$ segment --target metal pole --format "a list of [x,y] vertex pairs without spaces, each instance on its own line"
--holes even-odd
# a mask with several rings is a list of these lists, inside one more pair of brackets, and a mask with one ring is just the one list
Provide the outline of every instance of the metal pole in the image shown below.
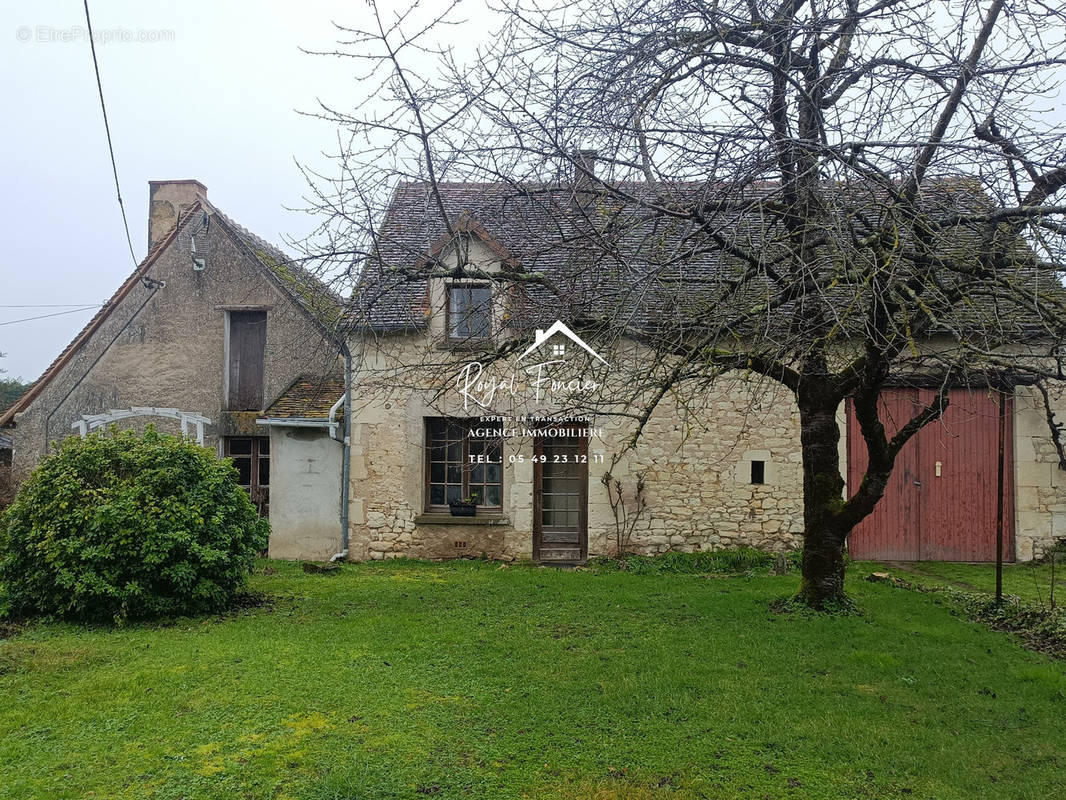
[[997,502],[996,551],[996,604],[1002,603],[1002,581],[1003,559],[1004,516],[1005,428],[1005,409],[1007,397],[1006,393],[1000,390],[999,397],[998,420],[999,424],[998,433]]

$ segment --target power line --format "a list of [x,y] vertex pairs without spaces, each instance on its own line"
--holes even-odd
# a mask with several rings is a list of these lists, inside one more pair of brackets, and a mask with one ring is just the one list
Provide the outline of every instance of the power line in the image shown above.
[[108,145],[115,183],[118,202],[121,213],[130,254],[135,266],[138,262],[132,245],[127,218],[121,195],[118,175],[104,99],[100,74],[94,42],[89,11],[88,0],[84,0],[84,7],[87,25],[87,31],[90,44],[103,117]]
[[98,305],[92,305],[71,310],[36,316],[2,322],[0,322],[0,326],[4,326],[29,321],[36,320],[58,316],[82,312],[101,307]]
[[103,304],[86,304],[82,303],[80,304],[0,304],[0,308],[72,308],[76,307],[79,308],[96,307]]

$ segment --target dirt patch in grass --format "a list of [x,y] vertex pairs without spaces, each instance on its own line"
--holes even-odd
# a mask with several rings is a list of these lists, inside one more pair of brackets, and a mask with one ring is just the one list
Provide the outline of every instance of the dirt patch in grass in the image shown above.
[[906,562],[884,562],[886,566],[922,578],[929,578],[943,581],[957,588],[967,592],[982,592],[980,588],[972,584],[962,580],[955,580],[934,574]]
[[11,638],[20,633],[24,626],[20,623],[14,622],[0,622],[0,640]]

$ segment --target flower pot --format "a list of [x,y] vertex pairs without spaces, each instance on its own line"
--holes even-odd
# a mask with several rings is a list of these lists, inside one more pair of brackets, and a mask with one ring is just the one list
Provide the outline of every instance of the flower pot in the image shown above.
[[449,506],[451,515],[459,517],[472,517],[476,515],[476,504],[470,503],[450,503]]

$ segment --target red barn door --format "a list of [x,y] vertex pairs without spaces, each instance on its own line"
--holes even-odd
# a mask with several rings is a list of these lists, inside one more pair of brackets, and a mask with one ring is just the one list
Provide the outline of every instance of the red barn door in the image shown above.
[[[849,551],[854,559],[892,560],[995,561],[999,443],[999,394],[959,389],[950,391],[950,403],[942,419],[923,428],[900,452],[886,492],[871,515],[858,526],[849,537]],[[935,396],[930,390],[899,389],[883,391],[880,406],[887,433],[892,435]],[[1004,421],[1004,559],[1013,559],[1013,494],[1012,404],[1008,396]],[[849,400],[847,436],[849,492],[858,487],[866,466],[866,447]]]

